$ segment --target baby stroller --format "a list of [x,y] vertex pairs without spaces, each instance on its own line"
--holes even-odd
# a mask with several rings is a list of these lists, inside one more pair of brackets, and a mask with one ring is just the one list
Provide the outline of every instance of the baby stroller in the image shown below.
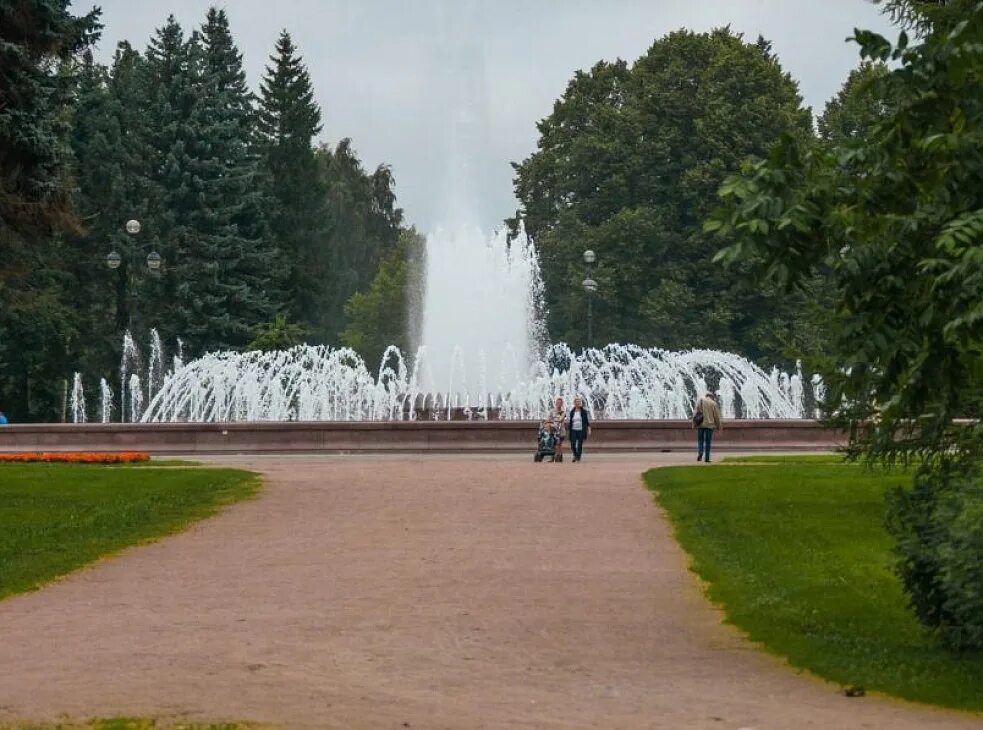
[[534,461],[538,463],[545,461],[553,462],[563,459],[557,453],[558,436],[552,427],[551,421],[542,425],[538,435],[537,446],[537,450],[534,456]]

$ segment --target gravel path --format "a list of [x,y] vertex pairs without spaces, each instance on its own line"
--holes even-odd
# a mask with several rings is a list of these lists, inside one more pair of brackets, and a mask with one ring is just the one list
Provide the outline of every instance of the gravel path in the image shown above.
[[0,602],[0,720],[126,715],[277,722],[287,727],[350,728],[874,728],[982,728],[982,718],[924,709],[876,698],[848,699],[815,679],[797,674],[744,642],[703,599],[661,514],[639,482],[643,469],[681,456],[598,458],[578,464],[534,465],[529,458],[257,458],[238,461],[265,473],[268,485],[260,500],[240,504],[176,537],[128,551],[39,591]]

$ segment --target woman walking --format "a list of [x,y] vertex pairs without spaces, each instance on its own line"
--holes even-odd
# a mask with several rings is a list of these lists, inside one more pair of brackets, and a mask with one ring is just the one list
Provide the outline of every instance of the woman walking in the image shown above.
[[554,409],[548,418],[552,421],[557,440],[555,462],[563,462],[563,444],[567,437],[567,427],[568,423],[564,405],[564,401],[562,397],[557,397],[555,400]]
[[583,407],[582,399],[578,397],[574,399],[568,422],[568,434],[574,462],[579,462],[582,457],[583,443],[590,434],[590,422],[588,413]]

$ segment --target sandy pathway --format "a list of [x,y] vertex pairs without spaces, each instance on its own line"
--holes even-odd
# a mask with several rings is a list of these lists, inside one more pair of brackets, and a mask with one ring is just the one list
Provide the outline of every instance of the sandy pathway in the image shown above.
[[134,549],[41,591],[0,602],[0,720],[124,714],[279,722],[287,727],[420,728],[981,728],[983,719],[916,708],[873,698],[848,699],[747,646],[704,602],[660,513],[638,481],[641,470],[665,457],[588,460],[581,464],[543,465],[500,459],[263,459],[247,462],[269,477],[264,496],[158,544]]

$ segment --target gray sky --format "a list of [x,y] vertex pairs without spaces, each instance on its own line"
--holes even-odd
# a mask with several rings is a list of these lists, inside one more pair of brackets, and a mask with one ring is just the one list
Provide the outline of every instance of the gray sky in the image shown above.
[[[417,0],[228,0],[216,3],[205,0],[96,0],[103,7],[105,28],[98,56],[108,61],[118,40],[127,39],[141,50],[168,13],[174,13],[186,30],[200,25],[209,4],[226,8],[252,84],[256,87],[281,28],[289,30],[308,64],[324,117],[323,141],[333,143],[350,136],[367,169],[384,162],[392,165],[400,203],[409,221],[426,231],[441,223],[473,223],[490,230],[515,210],[509,162],[523,159],[536,148],[536,122],[548,114],[575,70],[618,57],[634,62],[657,38],[681,26],[700,31],[728,24],[752,40],[760,33],[771,41],[784,67],[799,81],[806,103],[819,111],[858,61],[856,46],[844,42],[856,26],[873,29],[893,37],[897,32],[868,0]],[[89,0],[74,0],[77,12],[89,8]]]

